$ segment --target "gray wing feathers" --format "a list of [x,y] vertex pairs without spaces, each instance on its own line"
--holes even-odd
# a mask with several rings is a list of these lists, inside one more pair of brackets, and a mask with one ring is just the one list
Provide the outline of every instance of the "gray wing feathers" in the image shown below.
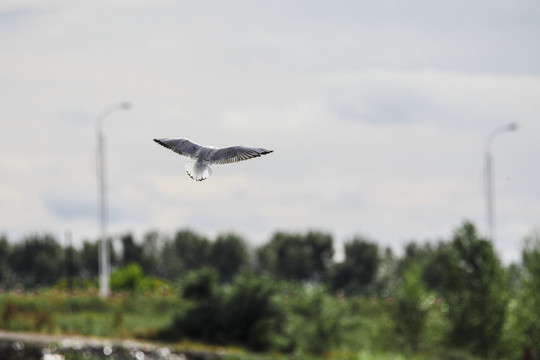
[[203,146],[184,138],[176,138],[172,139],[166,138],[154,139],[155,142],[181,155],[195,159],[202,157],[206,163],[221,164],[225,164],[237,162],[261,156],[273,152],[273,150],[268,150],[263,148],[259,148],[244,146],[234,146],[222,148]]
[[166,138],[160,139],[154,139],[155,142],[181,155],[186,156],[192,158],[197,158],[198,153],[202,147],[202,146],[187,139],[181,138],[170,139]]
[[210,162],[217,164],[225,164],[237,162],[257,157],[273,152],[273,150],[269,150],[262,148],[258,148],[242,146],[231,146],[233,147],[220,148],[215,151],[211,157]]

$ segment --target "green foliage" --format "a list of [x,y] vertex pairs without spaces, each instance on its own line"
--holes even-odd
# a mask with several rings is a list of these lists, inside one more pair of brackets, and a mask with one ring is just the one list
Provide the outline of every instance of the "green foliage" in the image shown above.
[[182,288],[182,297],[187,300],[191,301],[188,307],[179,310],[175,316],[172,326],[162,331],[159,336],[171,340],[176,340],[186,337],[209,342],[221,342],[221,322],[220,318],[222,313],[222,292],[217,286],[217,274],[213,268],[206,267],[200,270],[195,270],[189,273],[185,279]]
[[412,263],[404,270],[403,278],[395,294],[395,304],[393,308],[394,319],[396,324],[396,330],[397,338],[400,339],[405,349],[409,350],[415,353],[418,352],[423,333],[425,330],[428,313],[435,297],[430,295],[427,291],[421,279],[422,269],[418,264]]
[[15,244],[11,250],[11,255],[9,258],[9,264],[15,274],[16,280],[28,287],[41,286],[49,286],[55,283],[63,274],[63,253],[61,247],[51,235],[33,235],[24,239],[22,242]]
[[154,334],[159,329],[167,325],[170,320],[170,313],[180,305],[178,299],[170,296],[158,295],[141,296],[133,295],[117,295],[108,299],[101,299],[96,292],[78,292],[69,293],[56,290],[49,290],[37,293],[10,293],[0,294],[0,328],[9,331],[21,331],[80,334],[97,336],[134,337],[144,334]]
[[212,300],[214,296],[218,293],[217,282],[218,275],[214,268],[206,267],[199,270],[197,270],[190,272],[184,281],[182,292],[182,296],[186,299],[191,300]]
[[162,260],[161,247],[162,239],[160,234],[156,231],[151,231],[146,233],[143,237],[142,246],[141,244],[143,259],[141,265],[145,274],[150,276],[159,277],[163,278],[165,274],[166,270]]
[[392,310],[393,301],[391,297],[386,298],[370,297],[372,298],[354,297],[346,302],[348,310],[345,314],[347,321],[358,323],[354,326],[354,331],[347,331],[345,341],[347,348],[358,350],[387,351],[395,351],[399,350],[398,344],[394,335],[394,324]]
[[110,281],[110,285],[112,290],[116,291],[120,291],[125,290],[132,291],[137,290],[143,279],[144,275],[141,266],[135,263],[130,264],[116,270],[111,274]]
[[511,301],[509,311],[511,316],[506,334],[510,334],[514,336],[509,339],[510,345],[514,347],[514,351],[528,349],[534,358],[540,358],[540,300],[539,296],[540,292],[540,232],[536,231],[526,238],[525,248],[522,253],[523,263],[522,282],[517,296]]
[[508,295],[506,289],[506,277],[499,259],[496,255],[490,242],[484,239],[479,238],[473,224],[466,222],[456,230],[452,243],[455,259],[451,262],[449,271],[457,276],[446,288],[446,300],[449,306],[448,314],[452,327],[450,334],[451,344],[457,347],[470,349],[473,353],[483,357],[489,357],[495,354],[501,336],[505,318]]
[[269,349],[276,345],[279,340],[279,335],[282,331],[285,315],[282,308],[274,299],[276,288],[271,282],[249,275],[239,275],[226,290],[216,288],[216,274],[211,268],[195,273],[190,279],[189,285],[184,287],[183,295],[190,300],[197,300],[184,311],[179,313],[175,318],[173,327],[166,332],[167,337],[187,337],[220,344],[242,344],[250,349],[259,351]]
[[315,232],[310,232],[305,235],[297,234],[289,234],[282,232],[277,232],[273,236],[269,243],[260,248],[257,255],[260,269],[263,273],[270,274],[280,279],[291,281],[320,281],[325,279],[334,252],[331,235]]
[[[8,330],[79,333],[91,335],[119,337],[141,335],[152,338],[168,335],[168,339],[230,344],[251,349],[290,352],[296,357],[319,356],[354,359],[376,358],[381,353],[389,352],[388,358],[395,356],[397,351],[414,353],[417,359],[473,359],[473,357],[518,359],[527,348],[539,358],[540,328],[537,321],[540,317],[540,241],[537,232],[531,236],[523,252],[522,262],[505,269],[488,241],[479,237],[473,225],[465,221],[454,233],[450,241],[406,245],[404,256],[396,256],[388,249],[381,251],[377,244],[356,237],[344,246],[344,262],[332,263],[333,248],[331,235],[317,232],[301,234],[275,233],[269,242],[256,250],[257,261],[253,261],[243,239],[231,233],[221,234],[213,242],[189,230],[178,231],[172,238],[155,232],[147,233],[141,241],[129,234],[120,236],[122,244],[119,253],[112,253],[112,266],[117,269],[111,277],[112,296],[106,300],[97,297],[97,242],[85,241],[81,247],[63,247],[51,235],[31,235],[13,244],[0,235],[0,325]],[[179,280],[180,291],[171,288],[170,279]]]
[[144,255],[142,246],[138,245],[135,241],[132,234],[128,233],[120,237],[120,240],[122,244],[122,250],[123,248],[121,259],[121,265],[126,266],[133,263],[142,264],[144,263]]
[[166,280],[155,277],[145,276],[140,281],[137,286],[138,291],[147,295],[168,295],[172,293],[172,288],[170,284]]
[[226,294],[224,312],[221,317],[223,321],[223,327],[234,343],[245,344],[249,349],[260,351],[278,347],[282,342],[280,335],[283,331],[285,320],[285,312],[281,303],[276,300],[277,288],[274,283],[263,278],[256,277],[251,274],[247,273],[236,277],[233,283]]
[[14,282],[14,275],[10,266],[9,261],[9,257],[11,254],[11,247],[5,235],[1,235],[0,238],[0,283],[5,286],[12,287]]
[[0,311],[1,327],[4,329],[11,329],[19,331],[29,331],[38,332],[45,330],[52,333],[55,329],[56,325],[49,310],[43,307],[33,303],[23,302],[19,302],[12,298],[4,300]]
[[462,279],[462,274],[460,268],[456,263],[458,260],[455,249],[452,243],[439,243],[436,248],[428,250],[424,252],[424,264],[423,279],[429,289],[435,291],[444,296],[449,294],[456,289],[460,288]]
[[371,293],[369,287],[374,282],[380,261],[378,245],[359,238],[355,238],[350,242],[345,244],[345,258],[344,262],[334,266],[331,278],[331,288],[335,291],[342,290],[349,294],[360,293],[366,294]]
[[336,349],[343,345],[347,332],[352,331],[356,323],[347,317],[347,305],[344,299],[329,295],[324,288],[318,287],[297,292],[290,299],[290,317],[289,332],[294,340],[294,346],[296,350],[302,353],[321,355]]
[[221,279],[221,281],[226,283],[231,281],[234,276],[249,265],[249,255],[247,247],[244,240],[235,234],[230,233],[224,234],[218,236],[212,245],[209,262],[217,271]]
[[162,251],[162,260],[167,270],[163,273],[168,280],[176,280],[192,270],[196,270],[208,265],[208,261],[211,248],[210,242],[205,238],[190,230],[183,230],[177,232],[172,240],[164,244]]
[[93,243],[84,240],[82,248],[80,252],[81,264],[80,274],[84,277],[93,277],[97,276],[99,272],[98,265],[98,247],[97,242]]

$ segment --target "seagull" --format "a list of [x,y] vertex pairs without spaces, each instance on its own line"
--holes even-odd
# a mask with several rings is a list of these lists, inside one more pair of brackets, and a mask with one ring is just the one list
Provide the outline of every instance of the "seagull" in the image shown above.
[[243,146],[234,146],[219,148],[212,146],[203,146],[185,138],[163,138],[159,139],[154,139],[155,142],[179,154],[196,160],[185,164],[185,169],[188,176],[197,181],[202,181],[209,177],[213,172],[209,165],[218,164],[227,164],[250,159],[273,152],[274,151],[262,148]]

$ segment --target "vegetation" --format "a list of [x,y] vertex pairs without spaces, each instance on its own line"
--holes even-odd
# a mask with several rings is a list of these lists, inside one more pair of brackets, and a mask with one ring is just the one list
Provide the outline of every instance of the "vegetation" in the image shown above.
[[[139,240],[127,233],[110,241],[113,272],[111,278],[112,296],[104,300],[97,295],[97,242],[86,241],[80,248],[62,247],[52,235],[32,235],[13,243],[0,236],[0,328],[7,330],[140,338],[181,343],[185,346],[216,346],[230,348],[231,358],[246,359],[252,356],[237,349],[266,353],[268,358],[280,358],[277,354],[354,359],[412,358],[417,359],[521,359],[525,352],[540,359],[540,301],[540,235],[534,232],[526,239],[521,263],[504,267],[489,241],[479,236],[473,224],[464,221],[446,241],[425,244],[409,243],[400,257],[366,239],[357,237],[345,244],[343,261],[335,262],[332,235],[316,232],[303,234],[275,233],[267,244],[252,250],[240,236],[232,233],[222,234],[212,241],[190,230],[182,230],[170,237],[153,231]],[[117,239],[122,246],[111,246]]]

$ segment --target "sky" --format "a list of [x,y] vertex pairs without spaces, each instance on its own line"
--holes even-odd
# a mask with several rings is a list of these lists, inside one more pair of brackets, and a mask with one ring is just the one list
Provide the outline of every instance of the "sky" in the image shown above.
[[[484,186],[486,140],[495,129],[517,121],[518,131],[499,133],[488,146],[494,160],[495,247],[505,262],[519,261],[524,239],[540,226],[540,2],[533,0],[497,1],[355,0],[323,1],[319,0],[233,1],[115,0],[89,2],[4,0],[0,4],[0,232],[15,241],[33,233],[72,234],[75,244],[99,237],[96,165],[96,119],[104,110],[128,100],[132,109],[113,111],[104,118],[110,234],[143,233],[154,229],[168,234],[187,227],[211,238],[222,232],[235,231],[255,247],[267,242],[275,231],[301,232],[322,231],[333,234],[336,247],[359,236],[399,252],[409,241],[432,242],[450,239],[454,230],[466,220],[473,222],[482,236],[488,236]],[[242,144],[273,149],[274,153],[238,164],[214,166],[214,175],[202,183],[191,180],[184,172],[185,159],[153,142],[153,138],[185,137],[204,145],[225,146]]]

